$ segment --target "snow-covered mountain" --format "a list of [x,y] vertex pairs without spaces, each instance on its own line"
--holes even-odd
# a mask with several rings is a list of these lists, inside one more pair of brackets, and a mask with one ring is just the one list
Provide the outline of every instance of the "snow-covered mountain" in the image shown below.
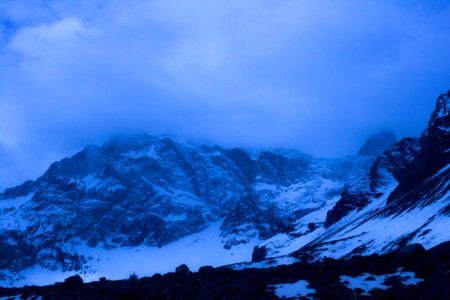
[[103,276],[110,278],[125,278],[133,272],[143,275],[170,271],[183,262],[193,269],[207,264],[216,266],[246,261],[255,260],[291,255],[274,261],[286,264],[298,258],[316,259],[327,256],[338,258],[351,255],[387,252],[409,243],[420,242],[428,248],[450,239],[447,228],[450,224],[450,150],[449,92],[440,97],[427,129],[420,139],[406,138],[394,143],[397,138],[387,131],[369,138],[358,155],[337,159],[317,159],[295,150],[278,150],[255,152],[188,143],[169,137],[154,137],[143,135],[113,138],[101,146],[89,146],[73,156],[55,163],[38,179],[4,191],[0,196],[0,285],[14,285],[51,283],[75,272],[90,280]]
[[[420,139],[405,138],[379,156],[371,168],[369,174],[354,185],[344,190],[340,199],[332,209],[326,212],[325,228],[319,228],[308,234],[285,238],[289,242],[279,243],[281,250],[273,251],[275,241],[263,244],[268,248],[270,255],[291,253],[293,243],[297,249],[296,256],[318,259],[324,257],[342,258],[357,254],[364,255],[389,252],[408,244],[419,243],[428,248],[450,240],[450,168],[450,91],[439,96],[435,110],[432,115],[427,128]],[[299,225],[306,222],[300,220]]]
[[[280,150],[260,152],[256,157],[240,149],[226,149],[188,143],[168,137],[139,136],[116,137],[101,146],[89,146],[73,156],[52,164],[46,173],[35,181],[29,181],[20,186],[5,190],[0,196],[0,223],[3,229],[0,235],[0,267],[2,279],[18,282],[23,276],[30,277],[36,272],[78,272],[95,277],[102,268],[97,262],[101,260],[115,259],[122,249],[131,262],[133,255],[141,260],[146,249],[152,249],[151,260],[168,259],[166,249],[172,249],[173,243],[185,238],[186,241],[219,244],[221,253],[221,260],[202,261],[200,251],[210,251],[209,247],[192,246],[191,250],[179,249],[184,255],[161,268],[149,267],[149,272],[165,272],[193,256],[204,263],[217,265],[250,260],[254,244],[282,232],[290,232],[298,218],[319,209],[337,200],[344,186],[362,177],[368,170],[375,158],[357,156],[334,160],[316,159],[297,151]],[[169,250],[171,257],[176,252]]]

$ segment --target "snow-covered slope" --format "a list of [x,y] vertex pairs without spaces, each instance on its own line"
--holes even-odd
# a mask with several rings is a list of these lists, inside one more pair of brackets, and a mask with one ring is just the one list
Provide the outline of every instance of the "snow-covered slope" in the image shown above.
[[356,254],[365,255],[376,253],[386,253],[408,244],[419,243],[428,249],[450,239],[450,217],[449,213],[450,197],[449,187],[450,183],[450,165],[438,175],[439,183],[435,176],[425,183],[418,186],[414,193],[423,188],[423,198],[416,199],[415,204],[409,207],[398,204],[402,198],[387,204],[387,198],[397,185],[395,181],[386,189],[386,193],[381,197],[372,201],[369,205],[359,212],[356,210],[329,228],[303,250],[312,254],[315,258],[328,257],[338,258]]
[[[353,187],[345,191],[333,209],[327,213],[327,228],[315,234],[315,238],[309,239],[302,243],[296,240],[292,242],[300,246],[297,255],[316,258],[329,257],[338,258],[356,254],[386,253],[411,243],[420,243],[428,249],[450,239],[450,169],[450,91],[438,98],[436,109],[433,113],[427,128],[420,140],[404,139],[380,156],[371,168],[370,174]],[[306,238],[300,236],[299,241]]]
[[[261,239],[267,239],[279,234],[292,232],[302,219],[306,215],[326,209],[330,209],[337,200],[344,187],[358,180],[366,174],[375,158],[356,156],[331,160],[320,159],[302,160],[291,159],[272,153],[266,152],[259,156],[255,170],[255,179],[248,187],[234,209],[228,213],[223,225],[224,230],[224,238],[228,246],[244,242],[254,236],[254,232],[258,232]],[[321,223],[324,221],[320,220],[310,222]],[[302,220],[301,225],[306,225]]]
[[185,263],[192,271],[196,271],[202,266],[209,265],[214,267],[243,262],[250,261],[253,248],[258,241],[255,239],[248,243],[239,245],[230,249],[225,249],[222,242],[220,226],[221,220],[202,231],[182,238],[165,246],[157,247],[140,246],[136,247],[124,247],[109,249],[98,246],[93,248],[88,246],[85,241],[79,240],[71,245],[72,251],[83,257],[84,262],[79,270],[65,271],[59,265],[54,271],[39,265],[35,265],[19,272],[15,272],[7,270],[3,271],[3,276],[9,280],[3,280],[2,285],[19,287],[27,285],[48,285],[58,281],[60,282],[72,274],[79,274],[85,282],[94,281],[102,277],[112,280],[125,279],[134,274],[139,277],[150,276],[156,273],[162,274],[175,271],[176,267]]

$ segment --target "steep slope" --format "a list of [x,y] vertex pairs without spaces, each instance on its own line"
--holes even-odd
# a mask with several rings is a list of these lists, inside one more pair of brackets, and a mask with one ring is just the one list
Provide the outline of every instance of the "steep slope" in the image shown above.
[[381,197],[387,192],[391,192],[389,186],[395,185],[398,181],[404,168],[410,164],[413,159],[417,157],[420,149],[419,139],[405,138],[391,148],[380,155],[370,169],[370,173],[354,186],[344,190],[340,199],[333,208],[328,212],[325,226],[329,227],[356,209],[360,210],[376,199]]
[[420,243],[428,248],[450,239],[450,165],[450,91],[438,98],[437,104],[427,128],[421,138],[419,143],[414,140],[403,140],[378,158],[371,170],[371,174],[354,187],[346,191],[340,201],[328,214],[327,224],[329,228],[318,237],[307,244],[296,253],[300,255],[308,255],[316,258],[325,257],[342,257],[357,254],[385,253],[411,243]]
[[300,213],[293,217],[295,220],[287,230],[281,231],[262,242],[259,246],[266,257],[275,257],[291,253],[321,236],[330,225],[356,209],[361,209],[370,202],[372,198],[380,197],[385,193],[384,188],[388,187],[395,180],[392,174],[413,159],[418,151],[416,139],[405,139],[383,156],[377,158],[370,156],[357,156],[332,160],[316,160],[313,169],[322,176],[303,183],[301,183],[296,187],[304,193],[297,193],[298,199],[294,202],[300,205],[298,209]]
[[437,101],[436,107],[432,115],[427,128],[420,138],[420,143],[421,151],[415,160],[400,174],[399,185],[389,199],[389,203],[405,195],[443,168],[450,164],[450,91],[445,94],[440,95]]
[[334,203],[345,186],[364,176],[373,162],[373,158],[358,156],[332,160],[316,159],[307,159],[296,156],[285,157],[271,152],[262,152],[256,161],[255,174],[255,179],[247,188],[241,199],[226,217],[222,226],[224,230],[224,239],[229,246],[245,242],[251,239],[258,231],[260,239],[267,239],[277,234],[290,232],[294,230],[300,218],[311,213],[322,209],[330,203]]

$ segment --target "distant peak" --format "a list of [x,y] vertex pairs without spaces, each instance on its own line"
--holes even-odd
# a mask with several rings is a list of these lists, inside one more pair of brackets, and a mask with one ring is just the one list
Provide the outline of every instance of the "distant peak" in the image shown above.
[[360,149],[357,155],[366,156],[377,156],[383,153],[383,152],[391,147],[398,141],[396,136],[392,131],[385,130],[373,135],[369,137]]

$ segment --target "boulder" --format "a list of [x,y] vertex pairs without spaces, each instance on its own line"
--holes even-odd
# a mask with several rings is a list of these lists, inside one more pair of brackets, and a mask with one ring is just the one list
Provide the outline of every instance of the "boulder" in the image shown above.
[[63,288],[72,290],[73,289],[78,289],[82,287],[83,285],[83,279],[77,274],[78,275],[71,276],[65,279],[63,284]]
[[267,252],[267,250],[265,246],[260,247],[256,246],[255,246],[253,250],[252,257],[252,262],[258,262],[262,261],[266,258]]
[[189,268],[186,264],[183,264],[177,267],[176,268],[175,273],[181,275],[188,275],[190,273],[190,269]]

